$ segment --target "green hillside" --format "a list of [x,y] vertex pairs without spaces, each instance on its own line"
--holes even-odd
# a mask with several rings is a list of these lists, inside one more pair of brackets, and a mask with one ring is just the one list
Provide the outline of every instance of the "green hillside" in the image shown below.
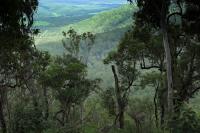
[[[95,33],[96,37],[94,46],[91,50],[90,56],[89,59],[89,75],[90,77],[97,76],[107,80],[102,84],[109,84],[106,82],[110,82],[110,79],[112,79],[112,75],[110,72],[110,67],[105,66],[102,61],[106,56],[108,52],[109,52],[117,46],[121,38],[130,26],[131,24],[132,18],[131,18],[134,8],[128,5],[126,5],[115,9],[109,10],[111,11],[102,12],[90,18],[71,25],[67,25],[60,28],[56,28],[44,31],[44,32],[41,36],[41,38],[36,38],[37,48],[43,50],[48,51],[53,55],[62,55],[64,51],[65,51],[61,42],[62,36],[62,31],[66,31],[71,27],[72,27],[79,32],[85,32],[89,31]],[[110,18],[111,19],[106,19],[106,18]],[[104,71],[107,70],[106,72]]]
[[[117,8],[126,3],[126,1],[116,0],[103,0],[99,1],[83,0],[72,0],[74,1],[68,0],[41,0],[36,13],[34,16],[35,20],[36,20],[34,26],[35,26],[40,29],[46,29],[50,27],[59,27],[68,24],[76,23],[80,21],[91,17],[98,13],[103,11],[107,11],[112,9]],[[51,23],[47,25],[39,24],[37,24],[41,21]]]
[[65,27],[67,28],[72,27],[78,31],[81,32],[87,31],[91,31],[96,33],[100,33],[108,31],[111,31],[115,29],[122,28],[126,27],[131,24],[132,20],[132,18],[131,17],[134,9],[132,5],[125,5],[113,10],[109,11],[102,12],[96,15],[91,18],[87,19],[75,24],[72,24]]
[[[96,15],[90,18],[79,22],[74,24],[68,25],[62,27],[56,28],[50,28],[47,30],[43,31],[40,35],[35,38],[36,40],[36,45],[41,45],[56,44],[54,45],[60,44],[62,37],[62,31],[66,31],[71,27],[72,27],[79,32],[85,32],[89,31],[95,33],[102,33],[118,29],[123,29],[121,28],[129,27],[131,23],[132,18],[131,18],[134,8],[129,5],[125,5],[118,8],[103,12],[99,13]],[[108,19],[105,18],[110,18]]]
[[[122,28],[120,29],[115,29],[115,30],[102,33],[97,33],[96,36],[95,43],[94,48],[93,46],[91,53],[93,57],[94,55],[96,59],[98,59],[102,58],[106,54],[118,44],[118,42],[123,35],[127,29],[128,28]],[[46,51],[48,51],[53,55],[63,55],[61,54],[65,51],[63,46],[61,42],[61,40],[54,41],[50,42],[49,43],[47,39],[47,43],[36,45],[38,49]]]

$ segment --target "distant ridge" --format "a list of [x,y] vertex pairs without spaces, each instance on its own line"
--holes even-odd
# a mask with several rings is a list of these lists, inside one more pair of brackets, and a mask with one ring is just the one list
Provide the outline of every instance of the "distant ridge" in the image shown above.
[[99,13],[96,15],[88,19],[81,21],[77,23],[66,26],[61,29],[68,29],[71,27],[72,27],[79,32],[92,31],[90,32],[99,33],[110,31],[117,29],[126,27],[130,25],[131,25],[132,20],[132,16],[134,8],[134,6],[130,5],[124,5],[120,7],[119,8],[113,9],[109,11],[106,11]]
[[87,31],[95,33],[102,33],[124,28],[129,27],[132,23],[132,16],[133,12],[135,9],[133,6],[129,5],[123,5],[121,7],[107,11],[106,11],[99,13],[92,17],[88,19],[81,21],[77,23],[68,25],[58,28],[44,31],[39,37],[36,37],[36,44],[38,45],[49,44],[47,43],[56,44],[60,44],[62,37],[62,31],[67,31],[71,27],[78,31],[79,32],[87,32]]

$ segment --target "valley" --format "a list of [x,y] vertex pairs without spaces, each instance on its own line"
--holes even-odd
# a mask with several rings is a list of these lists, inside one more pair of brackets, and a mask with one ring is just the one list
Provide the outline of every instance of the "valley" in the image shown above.
[[2,0],[0,7],[0,129],[0,133],[200,133],[200,35],[200,1],[184,0]]

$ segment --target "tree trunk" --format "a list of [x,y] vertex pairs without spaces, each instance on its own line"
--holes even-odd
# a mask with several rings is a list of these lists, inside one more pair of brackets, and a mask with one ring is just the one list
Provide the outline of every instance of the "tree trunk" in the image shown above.
[[120,129],[123,129],[124,127],[124,110],[122,108],[121,111],[119,113],[119,125]]
[[158,127],[158,113],[157,100],[158,90],[159,86],[157,86],[155,90],[154,99],[154,103],[155,113],[154,111],[156,120],[155,121],[156,127]]
[[170,46],[169,42],[167,26],[167,11],[166,4],[164,1],[161,13],[161,28],[163,39],[164,51],[165,49],[166,63],[167,79],[168,95],[167,102],[168,100],[168,114],[170,118],[173,113],[173,81],[172,64],[172,59]]
[[119,126],[122,130],[124,127],[124,105],[123,100],[121,94],[121,92],[119,84],[119,80],[116,72],[115,67],[116,66],[112,65],[112,71],[114,76],[115,82],[115,90],[117,102],[118,111],[118,115],[115,117],[119,117],[115,120],[118,120]]
[[35,83],[34,79],[31,78],[28,82],[27,80],[27,86],[30,92],[33,104],[33,107],[36,109],[34,110],[38,110],[38,103],[37,92]]
[[2,133],[7,133],[6,121],[5,121],[3,107],[3,93],[1,89],[0,90],[0,124],[1,122]]
[[49,116],[49,106],[47,94],[47,88],[45,87],[43,87],[43,91],[44,101],[45,108],[44,113],[44,119],[47,120]]
[[161,106],[160,120],[161,127],[163,130],[164,126],[164,124],[165,120],[164,122],[165,112],[165,105],[164,107],[163,102]]

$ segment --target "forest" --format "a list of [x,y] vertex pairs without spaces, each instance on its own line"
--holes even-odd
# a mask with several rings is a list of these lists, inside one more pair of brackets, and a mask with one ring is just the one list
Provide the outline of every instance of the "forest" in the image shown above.
[[0,127],[0,133],[200,133],[200,11],[200,0],[194,0],[80,0],[0,0],[0,7]]

